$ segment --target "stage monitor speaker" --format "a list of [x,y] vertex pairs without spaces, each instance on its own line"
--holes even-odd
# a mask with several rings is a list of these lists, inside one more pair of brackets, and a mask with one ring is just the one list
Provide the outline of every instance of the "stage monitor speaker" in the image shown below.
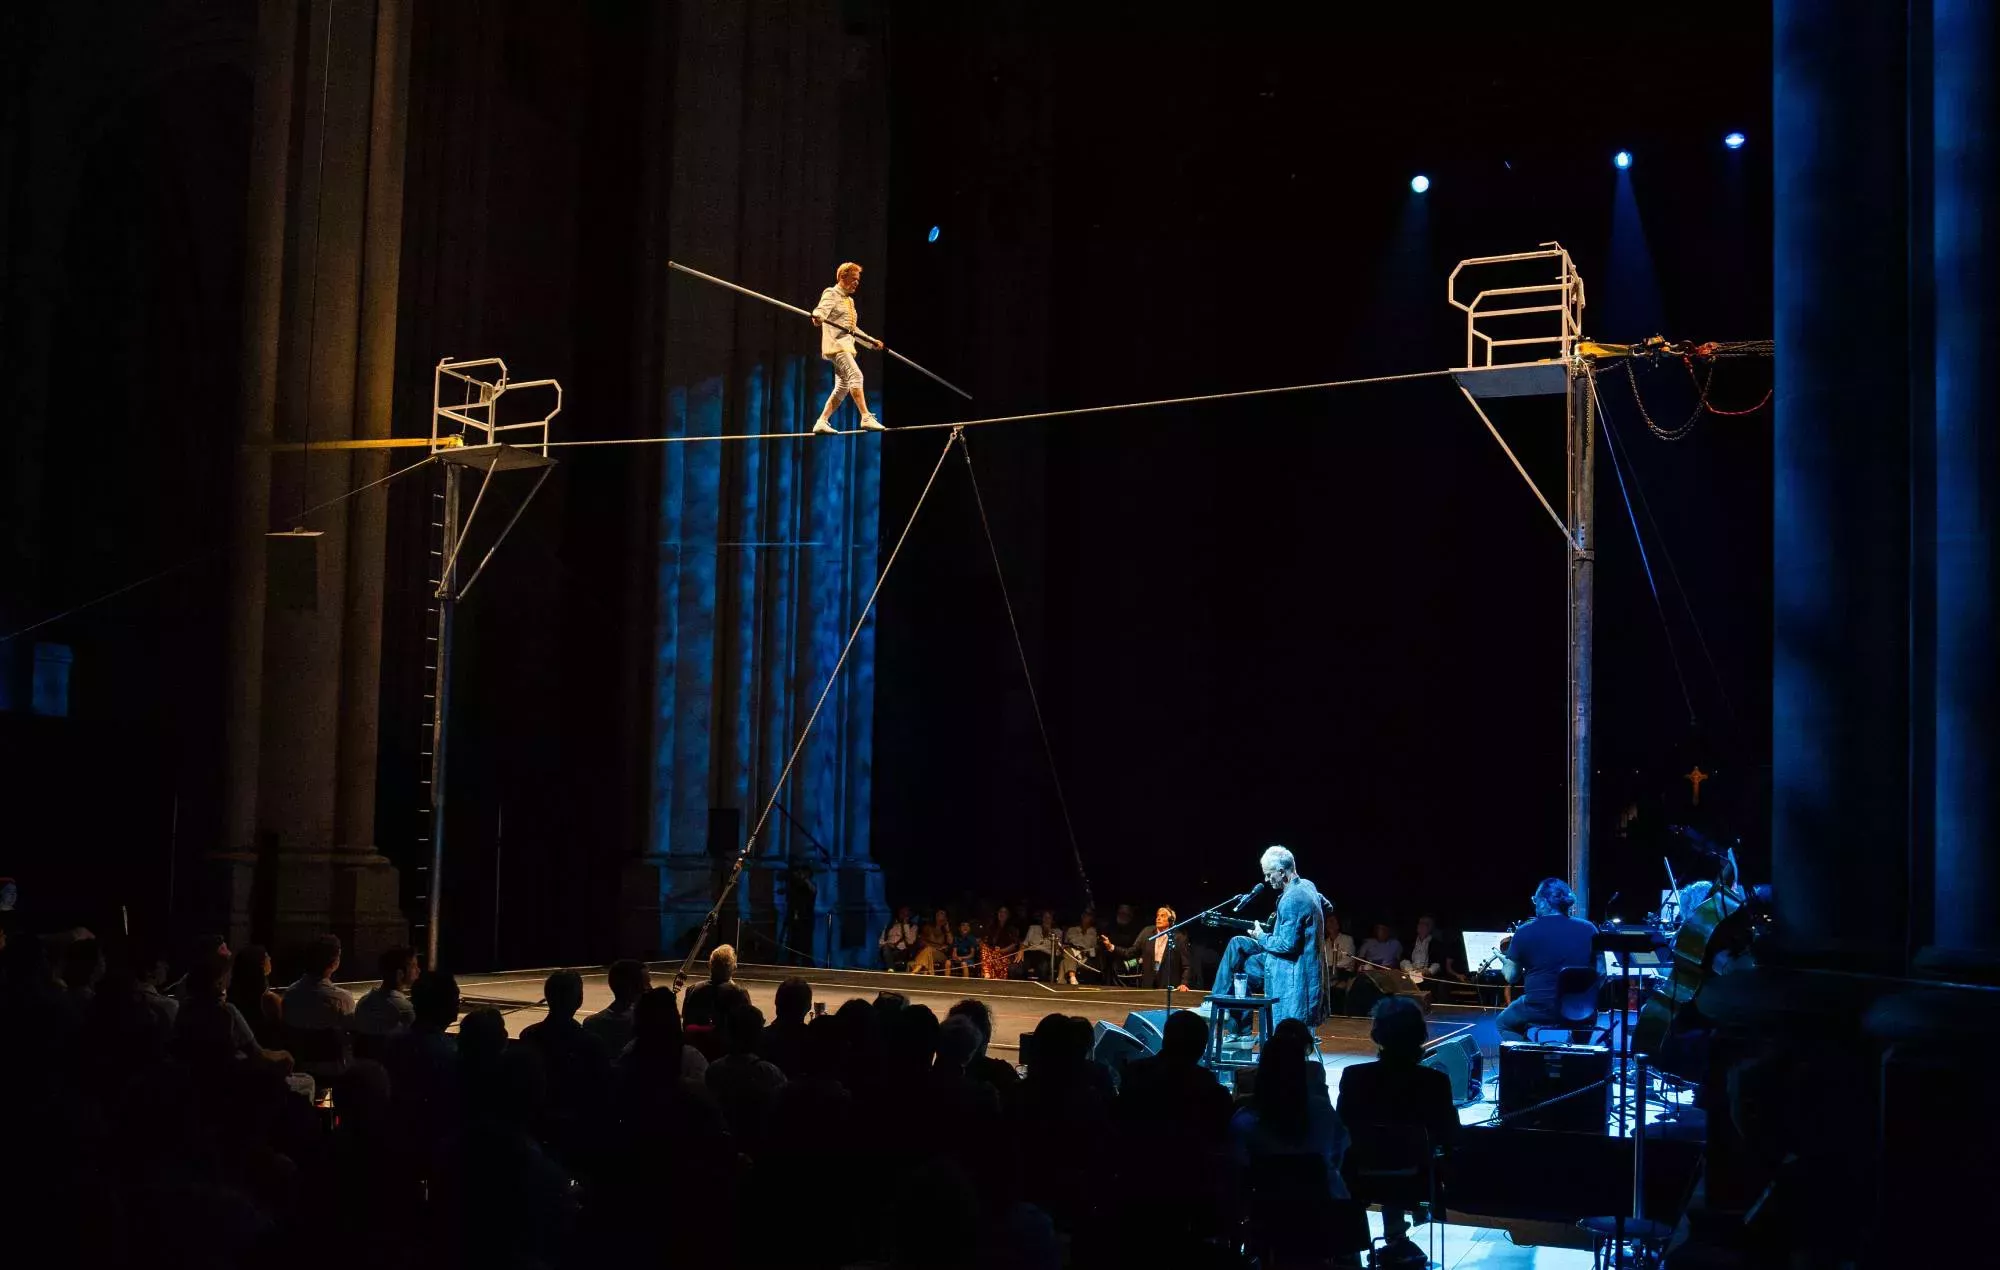
[[1427,1043],[1421,1065],[1444,1072],[1451,1081],[1454,1105],[1461,1107],[1479,1102],[1483,1096],[1483,1062],[1471,1029],[1468,1027],[1441,1040]]
[[1401,975],[1383,971],[1366,971],[1356,975],[1349,986],[1346,999],[1346,1014],[1351,1017],[1367,1017],[1377,1002],[1387,996],[1404,996],[1416,1001],[1425,1015],[1430,1014],[1430,996]]
[[[1608,1132],[1611,1101],[1610,1078],[1612,1057],[1609,1047],[1593,1045],[1560,1045],[1508,1041],[1501,1044],[1499,1063],[1500,1080],[1499,1107],[1504,1122],[1511,1127],[1603,1135]],[[1506,1118],[1567,1094],[1575,1095],[1512,1120]],[[1598,1088],[1587,1093],[1575,1093],[1599,1081]]]
[[1111,1069],[1115,1077],[1121,1076],[1124,1067],[1131,1059],[1147,1057],[1149,1052],[1144,1041],[1123,1028],[1100,1020],[1095,1025],[1091,1057]]
[[1165,1021],[1169,1012],[1164,1010],[1129,1011],[1124,1023],[1124,1030],[1139,1040],[1145,1047],[1148,1053],[1157,1054],[1162,1050]]

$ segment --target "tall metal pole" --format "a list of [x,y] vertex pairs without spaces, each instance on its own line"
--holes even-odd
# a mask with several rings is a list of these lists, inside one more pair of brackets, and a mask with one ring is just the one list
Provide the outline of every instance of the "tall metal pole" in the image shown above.
[[1579,362],[1572,363],[1566,396],[1568,475],[1566,527],[1571,541],[1568,583],[1569,723],[1568,856],[1569,882],[1577,897],[1577,915],[1589,915],[1592,746],[1594,563],[1594,401],[1589,373]]
[[447,727],[449,715],[450,662],[457,589],[460,484],[463,469],[458,463],[443,463],[445,484],[439,581],[437,595],[439,617],[434,692],[431,776],[431,856],[427,901],[426,956],[428,968],[435,970],[439,964],[439,930],[441,899],[442,863],[444,858],[447,756]]

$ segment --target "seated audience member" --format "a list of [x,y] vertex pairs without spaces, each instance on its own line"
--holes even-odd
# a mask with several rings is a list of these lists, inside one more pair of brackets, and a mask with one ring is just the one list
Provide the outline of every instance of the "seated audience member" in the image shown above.
[[573,971],[556,971],[545,982],[546,1018],[525,1028],[520,1036],[521,1046],[538,1052],[546,1080],[550,1146],[560,1155],[571,1159],[583,1149],[586,1126],[602,1104],[610,1061],[600,1042],[586,1031],[576,1017],[584,996],[581,976]]
[[283,1020],[289,1048],[294,1052],[299,1068],[324,1084],[339,1078],[352,1058],[350,1036],[356,1003],[354,995],[331,982],[341,963],[342,948],[337,936],[326,935],[315,938],[307,950],[306,973],[286,990],[283,1002]]
[[1457,967],[1449,937],[1436,929],[1434,919],[1428,914],[1419,917],[1408,955],[1398,964],[1406,972],[1432,978],[1459,978]]
[[500,1093],[500,1065],[509,1047],[509,1038],[505,1017],[493,1006],[478,1006],[466,1012],[459,1022],[458,1051],[461,1085],[468,1103],[468,1114],[474,1114]]
[[[1115,1097],[1102,1067],[1090,1060],[1092,1029],[1088,1022],[1050,1013],[1032,1031],[1025,1074],[1011,1102],[1014,1147],[1018,1159],[1035,1163],[1022,1170],[1018,1180],[1023,1198],[1045,1209],[1060,1227],[1073,1227],[1088,1211],[1101,1188],[1107,1163],[1097,1145],[1116,1141],[1112,1113]],[[1051,1143],[1084,1144],[1084,1149],[1049,1152]]]
[[[719,1107],[703,1082],[682,1076],[688,1050],[674,991],[663,987],[644,993],[633,1010],[633,1039],[615,1063],[610,1090],[613,1114],[605,1119],[594,1201],[608,1219],[585,1233],[591,1255],[574,1259],[578,1265],[660,1265],[663,1241],[673,1246],[673,1264],[721,1267],[736,1264],[743,1236],[735,1218],[738,1145],[731,1141]],[[659,1207],[666,1194],[696,1217],[685,1221]],[[628,1218],[648,1211],[660,1211],[665,1224]]]
[[1355,972],[1355,959],[1356,947],[1353,937],[1342,930],[1338,916],[1329,912],[1324,915],[1321,952],[1325,982],[1330,984],[1352,978]]
[[1127,981],[1140,973],[1140,948],[1142,937],[1149,930],[1139,920],[1132,905],[1121,904],[1116,907],[1112,924],[1108,932],[1100,938],[1099,943],[1104,955],[1106,973],[1112,980]]
[[979,941],[969,920],[963,920],[958,923],[958,934],[951,944],[944,971],[948,976],[963,973],[966,977],[972,977],[979,966]]
[[1019,929],[1013,923],[1011,911],[1003,905],[997,909],[993,920],[985,929],[979,942],[979,964],[982,977],[993,979],[1009,978],[1009,972],[1021,951],[1021,937]]
[[262,945],[247,944],[233,958],[228,999],[248,1021],[262,1044],[272,1046],[281,1040],[283,1035],[282,996],[270,987],[271,959]]
[[1397,969],[1403,959],[1404,950],[1401,942],[1394,938],[1387,923],[1378,923],[1373,926],[1371,937],[1362,942],[1356,953],[1357,960],[1368,964],[1362,969]]
[[1094,910],[1087,909],[1080,915],[1078,924],[1067,929],[1063,936],[1064,952],[1062,981],[1071,984],[1094,984],[1102,982],[1103,972],[1102,952],[1100,945],[1102,937],[1096,927]]
[[[1428,1030],[1420,1007],[1411,997],[1399,996],[1378,1000],[1372,1011],[1371,1037],[1378,1048],[1378,1059],[1347,1067],[1342,1074],[1337,1111],[1354,1135],[1365,1135],[1370,1127],[1383,1126],[1424,1129],[1433,1150],[1447,1150],[1455,1141],[1460,1127],[1449,1078],[1442,1072],[1420,1065]],[[1384,1208],[1385,1264],[1422,1264],[1423,1253],[1407,1236],[1407,1212]]]
[[634,1008],[641,997],[652,988],[650,973],[644,964],[636,960],[624,959],[611,964],[606,977],[614,999],[609,1006],[585,1019],[581,1025],[586,1032],[596,1039],[608,1055],[616,1058],[632,1040]]
[[732,945],[720,944],[713,949],[708,958],[708,980],[687,989],[681,1008],[684,1025],[695,1027],[720,1027],[726,1014],[716,998],[726,987],[732,986],[738,963],[737,953]]
[[[181,966],[181,975],[168,989],[168,993],[178,1001],[184,1001],[188,994],[189,975],[206,966],[211,954],[219,953],[227,955],[231,952],[223,936],[204,933],[195,937],[189,944],[186,959]],[[247,1017],[255,1017],[250,1011],[244,1011]]]
[[1313,1155],[1324,1161],[1330,1195],[1338,1200],[1349,1197],[1339,1169],[1350,1139],[1327,1095],[1323,1069],[1312,1057],[1312,1035],[1302,1022],[1291,1018],[1280,1022],[1260,1055],[1252,1098],[1233,1115],[1231,1129],[1237,1161],[1248,1168],[1263,1156]]
[[762,1143],[772,1101],[787,1082],[783,1072],[756,1052],[766,1029],[763,1014],[746,1000],[733,1005],[721,1024],[725,1054],[709,1064],[705,1077],[706,1088],[714,1095],[734,1136],[753,1156]]
[[1019,1082],[1019,1074],[1013,1064],[988,1055],[994,1024],[991,1010],[983,1001],[967,998],[949,1008],[946,1019],[963,1018],[972,1023],[980,1036],[980,1042],[966,1069],[969,1077],[992,1085],[1004,1101]]
[[984,1044],[974,1021],[962,1015],[951,1015],[939,1026],[934,1059],[922,1100],[922,1122],[929,1140],[945,1142],[955,1159],[972,1174],[996,1163],[988,1157],[998,1133],[1001,1103],[998,1093],[991,1085],[972,1076],[967,1068]]
[[1160,1053],[1128,1061],[1124,1070],[1118,1103],[1119,1117],[1134,1135],[1146,1136],[1172,1156],[1163,1139],[1171,1139],[1183,1150],[1212,1150],[1224,1140],[1230,1121],[1231,1098],[1212,1072],[1200,1065],[1211,1037],[1207,1021],[1191,1010],[1176,1010],[1167,1016]]
[[283,999],[283,1022],[293,1031],[346,1030],[352,1026],[357,1002],[353,994],[335,985],[331,979],[341,965],[342,945],[337,937],[329,934],[316,937],[307,949],[306,972],[286,990]]
[[905,970],[917,951],[920,933],[907,904],[898,908],[894,920],[885,926],[878,940],[878,948],[885,969],[894,972]]
[[549,1080],[551,1097],[561,1102],[569,1093],[602,1076],[610,1058],[599,1041],[575,1018],[584,1000],[584,982],[576,971],[553,972],[545,981],[546,1018],[523,1029],[521,1043],[539,1051]]
[[695,1049],[711,1064],[727,1052],[723,1026],[731,1011],[740,1005],[750,1004],[748,993],[733,982],[718,986],[714,993],[704,995],[697,999],[690,993],[691,1008],[683,1012],[683,1025],[686,1042]]
[[1045,909],[1040,911],[1039,920],[1028,927],[1023,943],[1016,973],[1029,979],[1045,982],[1054,982],[1061,965],[1061,929],[1052,910]]
[[419,963],[414,950],[406,946],[395,946],[384,951],[377,964],[382,981],[355,1004],[353,1030],[364,1035],[383,1037],[397,1035],[408,1030],[415,1016],[408,994],[420,974]]
[[659,988],[644,993],[633,1012],[634,1028],[632,1040],[615,1061],[618,1069],[629,1077],[637,1077],[657,1083],[664,1081],[704,1082],[709,1061],[688,1042],[678,1004],[671,989]]
[[166,958],[151,945],[141,943],[130,952],[132,987],[135,997],[158,1021],[161,1035],[169,1037],[180,1003],[161,989],[167,974]]
[[98,984],[105,974],[106,965],[101,945],[94,937],[72,940],[62,952],[60,976],[64,989],[66,1006],[72,1018],[80,1021],[87,1011]]
[[394,1118],[413,1158],[426,1159],[458,1126],[461,1103],[457,1038],[448,1032],[459,1018],[460,992],[454,975],[434,968],[419,979],[410,992],[414,1018],[409,1031],[389,1041],[382,1064],[389,1074]]
[[211,951],[206,964],[189,970],[184,981],[186,996],[176,1013],[172,1042],[176,1055],[193,1069],[211,1069],[219,1064],[238,1059],[259,1060],[290,1070],[292,1062],[289,1052],[262,1048],[245,1017],[226,999],[232,960],[227,953]]
[[943,974],[950,953],[952,938],[952,927],[945,909],[937,909],[932,920],[920,929],[916,950],[909,963],[909,972],[921,974]]
[[805,1074],[806,1064],[808,1023],[813,1003],[812,985],[804,978],[790,977],[780,983],[775,992],[773,1018],[760,1041],[758,1049],[760,1056],[775,1065],[791,1080]]

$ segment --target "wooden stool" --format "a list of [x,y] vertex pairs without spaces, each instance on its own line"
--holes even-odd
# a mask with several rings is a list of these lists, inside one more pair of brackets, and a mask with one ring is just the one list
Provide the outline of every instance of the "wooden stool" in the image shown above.
[[1232,1013],[1251,1017],[1261,1043],[1268,1040],[1274,1029],[1274,1012],[1277,999],[1269,996],[1234,996],[1214,994],[1209,997],[1210,1015],[1210,1034],[1208,1060],[1211,1067],[1230,1067],[1251,1066],[1255,1063],[1227,1060],[1224,1056],[1224,1037],[1226,1021]]

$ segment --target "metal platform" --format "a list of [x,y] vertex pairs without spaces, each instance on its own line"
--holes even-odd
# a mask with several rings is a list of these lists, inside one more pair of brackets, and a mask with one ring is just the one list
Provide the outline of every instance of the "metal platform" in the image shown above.
[[554,459],[533,449],[501,444],[487,444],[474,446],[447,446],[434,451],[435,457],[444,462],[488,472],[550,467],[555,463]]
[[1534,362],[1463,368],[1452,371],[1454,379],[1471,396],[1478,399],[1512,398],[1562,395],[1568,391],[1569,371],[1563,362],[1551,360]]

